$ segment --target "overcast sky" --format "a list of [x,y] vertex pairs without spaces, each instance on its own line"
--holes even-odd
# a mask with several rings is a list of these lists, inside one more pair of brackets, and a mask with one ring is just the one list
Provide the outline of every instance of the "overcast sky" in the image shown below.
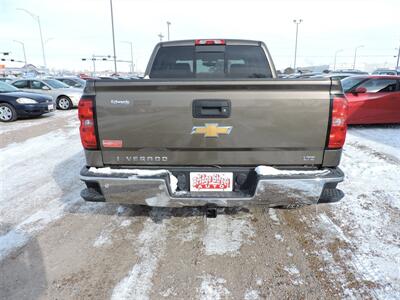
[[[171,22],[171,39],[220,38],[237,38],[261,40],[267,43],[278,70],[293,65],[295,30],[293,19],[300,18],[304,20],[299,26],[298,67],[319,64],[332,64],[335,50],[344,49],[338,54],[337,62],[341,67],[352,66],[355,46],[365,45],[359,49],[358,67],[363,68],[365,63],[374,64],[394,68],[396,51],[400,44],[400,0],[381,0],[291,1],[287,0],[275,1],[209,0],[197,1],[113,0],[117,56],[120,60],[130,60],[130,47],[120,41],[132,41],[134,46],[134,61],[138,70],[144,70],[154,45],[159,41],[158,33],[167,34],[166,20]],[[81,62],[81,57],[89,57],[93,54],[100,55],[112,55],[112,42],[109,0],[0,0],[0,52],[11,51],[14,59],[23,60],[22,46],[12,41],[16,39],[25,42],[28,63],[42,66],[42,58],[38,27],[36,22],[31,16],[15,8],[24,8],[40,16],[44,40],[50,39],[45,44],[47,63],[49,67],[73,69],[91,69],[91,62]],[[112,69],[112,62],[102,62],[97,64],[99,69]],[[126,63],[120,63],[118,69],[128,71],[130,66]]]

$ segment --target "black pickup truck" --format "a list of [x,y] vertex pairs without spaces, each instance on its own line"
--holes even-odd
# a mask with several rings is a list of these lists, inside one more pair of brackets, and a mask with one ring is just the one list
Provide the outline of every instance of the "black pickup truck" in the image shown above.
[[89,80],[79,105],[80,131],[87,162],[80,174],[87,187],[80,195],[87,201],[103,201],[173,207],[206,205],[231,206],[264,205],[269,206],[294,206],[339,200],[342,194],[336,187],[345,177],[338,167],[346,134],[347,102],[343,94],[340,81],[331,79],[297,80],[278,79],[271,57],[264,43],[258,41],[238,40],[187,40],[158,43],[151,57],[143,80]]

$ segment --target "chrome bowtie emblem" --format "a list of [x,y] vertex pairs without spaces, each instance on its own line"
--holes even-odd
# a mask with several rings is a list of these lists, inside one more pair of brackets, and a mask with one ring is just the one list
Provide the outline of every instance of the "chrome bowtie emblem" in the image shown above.
[[193,126],[191,134],[203,134],[205,138],[206,137],[219,137],[219,135],[227,135],[231,132],[233,127],[231,126],[219,126],[219,124],[215,123],[209,124],[207,123],[203,126]]

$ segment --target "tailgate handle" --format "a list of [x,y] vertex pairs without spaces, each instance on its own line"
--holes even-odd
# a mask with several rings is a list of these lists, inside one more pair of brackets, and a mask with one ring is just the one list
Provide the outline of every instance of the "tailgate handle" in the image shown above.
[[193,100],[192,107],[193,118],[229,118],[231,114],[231,104],[230,100],[220,99],[197,99]]

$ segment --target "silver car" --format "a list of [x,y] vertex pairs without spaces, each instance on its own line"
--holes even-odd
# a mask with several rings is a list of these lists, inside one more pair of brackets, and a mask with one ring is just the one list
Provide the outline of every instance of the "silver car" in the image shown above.
[[18,88],[23,91],[32,92],[49,95],[52,96],[55,102],[58,109],[65,110],[71,109],[73,107],[77,107],[83,91],[82,89],[72,88],[65,84],[57,80],[53,79],[19,79],[11,82],[12,85]]
[[83,89],[85,87],[86,81],[80,78],[76,77],[57,77],[53,78],[64,83],[71,87],[79,88]]

